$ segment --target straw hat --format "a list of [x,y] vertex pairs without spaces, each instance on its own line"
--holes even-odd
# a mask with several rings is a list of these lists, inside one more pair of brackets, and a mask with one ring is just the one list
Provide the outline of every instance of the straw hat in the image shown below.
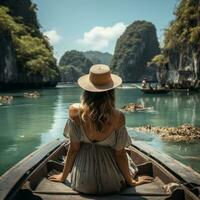
[[89,74],[84,75],[79,78],[78,81],[79,86],[85,90],[93,92],[101,92],[113,89],[120,85],[122,83],[122,79],[118,76],[114,74],[111,74],[111,72],[109,66],[101,64],[95,64],[97,65],[93,65],[90,69]]

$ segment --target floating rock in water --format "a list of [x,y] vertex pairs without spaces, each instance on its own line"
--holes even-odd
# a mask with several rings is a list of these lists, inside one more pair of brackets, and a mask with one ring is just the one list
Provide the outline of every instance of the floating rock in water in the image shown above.
[[139,110],[144,110],[145,109],[143,104],[131,103],[130,103],[126,105],[121,108],[122,111],[125,112],[135,112]]
[[13,98],[13,96],[0,96],[0,105],[9,104],[12,102]]
[[189,124],[185,124],[178,127],[153,127],[150,125],[148,125],[136,128],[134,129],[140,132],[149,133],[153,133],[158,135],[163,139],[169,141],[177,141],[175,142],[184,141],[200,140],[200,127],[195,127]]
[[24,97],[29,98],[38,98],[40,96],[39,92],[35,91],[34,92],[30,92],[24,93]]

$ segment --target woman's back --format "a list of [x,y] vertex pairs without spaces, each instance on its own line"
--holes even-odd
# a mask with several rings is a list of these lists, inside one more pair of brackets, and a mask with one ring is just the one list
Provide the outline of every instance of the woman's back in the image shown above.
[[112,120],[102,128],[102,132],[97,132],[86,115],[85,121],[82,121],[81,116],[82,111],[79,105],[72,105],[70,108],[70,118],[67,123],[65,130],[65,136],[69,136],[71,142],[80,142],[80,149],[75,159],[73,167],[71,173],[71,187],[75,190],[85,193],[94,194],[101,194],[113,192],[119,192],[125,184],[125,180],[116,162],[115,157],[115,150],[120,150],[127,147],[131,144],[131,140],[128,134],[124,125],[124,119],[123,114],[117,110],[113,111]]
[[119,129],[123,126],[125,125],[125,118],[122,112],[116,109],[113,109],[112,115],[110,116],[110,120],[106,123],[103,126],[101,131],[97,131],[94,126],[90,118],[89,112],[86,112],[86,114],[84,119],[83,121],[81,117],[84,108],[79,104],[72,104],[69,109],[69,114],[71,119],[74,120],[77,125],[81,126],[84,132],[84,133],[90,141],[102,141],[111,136],[115,131]]

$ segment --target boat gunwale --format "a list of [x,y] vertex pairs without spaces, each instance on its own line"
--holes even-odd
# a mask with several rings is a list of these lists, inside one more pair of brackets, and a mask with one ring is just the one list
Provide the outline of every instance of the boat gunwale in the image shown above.
[[[139,152],[141,152],[145,154],[146,156],[150,158],[154,161],[162,166],[169,172],[179,180],[181,180],[183,184],[189,183],[190,184],[194,184],[198,186],[200,186],[200,174],[196,171],[191,168],[188,167],[184,164],[175,159],[168,155],[160,151],[155,151],[157,150],[144,142],[140,141],[133,141],[132,144],[133,147],[139,150]],[[184,173],[180,173],[174,169],[175,170],[171,169],[175,167],[172,165],[181,167],[183,171],[190,171],[191,174],[193,179],[196,179],[195,182],[191,181],[191,176],[187,177],[184,177],[185,174]],[[164,158],[163,160],[158,158],[159,157],[155,157],[154,154],[158,154],[158,153],[160,154],[162,158]],[[172,161],[175,163],[170,166],[170,163],[172,163]],[[169,161],[171,162],[166,162]],[[195,177],[197,176],[198,178]],[[144,147],[141,147],[142,146]],[[146,148],[148,149],[145,149]]]
[[[64,144],[64,140],[62,139],[57,139],[53,141],[45,145],[44,145],[27,156],[17,163],[2,175],[0,177],[0,199],[9,199],[12,191],[18,191],[19,187],[23,185],[23,184],[28,178],[33,171],[41,164],[45,162],[54,151]],[[34,161],[34,157],[36,158]]]
[[[54,154],[66,145],[66,141],[62,139],[57,140],[52,142],[35,151],[26,157],[14,166],[0,177],[0,200],[12,196],[11,191],[16,193],[27,180],[27,179],[47,163],[50,157],[53,157]],[[150,161],[157,167],[161,167],[161,171],[164,173],[165,171],[168,177],[169,176],[179,183],[183,184],[183,189],[184,187],[187,192],[191,193],[190,189],[184,186],[185,183],[191,183],[182,177],[177,171],[173,171],[169,166],[167,162],[162,160],[166,160],[166,157],[170,158],[171,163],[173,160],[177,166],[182,166],[184,170],[189,169],[183,164],[164,153],[160,152],[143,142],[137,141],[133,141],[131,145],[132,151],[135,150],[139,151],[141,157],[144,156]],[[17,170],[20,171],[21,175],[19,174],[14,179],[8,178],[16,174]],[[200,177],[198,173],[191,169],[189,170],[196,175],[196,174]],[[162,155],[157,158],[152,154],[158,154],[158,153]],[[37,155],[38,157],[35,161],[34,159]],[[27,168],[23,169],[23,164]],[[46,147],[50,146],[50,150]],[[151,148],[151,150],[148,149]],[[190,181],[190,176],[189,179]]]

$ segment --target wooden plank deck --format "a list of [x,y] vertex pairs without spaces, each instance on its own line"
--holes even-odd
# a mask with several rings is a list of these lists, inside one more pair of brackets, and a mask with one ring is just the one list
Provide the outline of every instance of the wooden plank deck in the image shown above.
[[[121,192],[120,195],[127,195],[142,196],[166,196],[170,195],[166,193],[162,188],[163,184],[164,185],[161,180],[157,177],[154,182],[137,186],[135,187],[128,187]],[[68,180],[65,184],[63,183],[58,183],[50,181],[46,178],[44,178],[33,192],[36,194],[49,194],[70,195],[68,194],[78,195],[79,193],[71,189],[70,184],[70,183]]]

